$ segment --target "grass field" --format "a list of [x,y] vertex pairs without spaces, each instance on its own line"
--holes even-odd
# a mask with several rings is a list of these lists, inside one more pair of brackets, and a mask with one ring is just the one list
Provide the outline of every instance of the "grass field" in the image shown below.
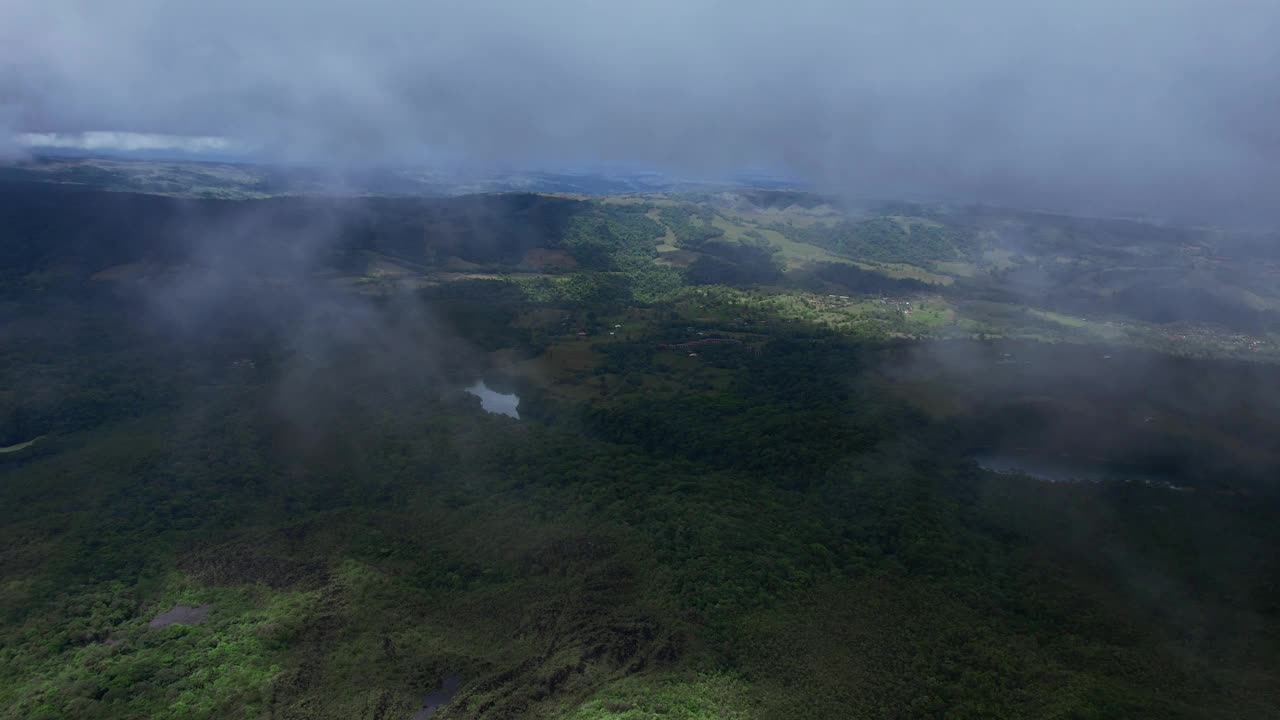
[[931,272],[918,266],[902,263],[855,263],[864,269],[879,273],[895,279],[913,279],[930,284],[947,286],[954,283],[954,279],[950,276]]
[[820,262],[854,264],[852,260],[834,255],[823,249],[815,246],[790,240],[777,231],[761,227],[740,215],[718,213],[713,221],[713,225],[725,231],[724,239],[740,243],[752,239],[745,236],[746,231],[756,231],[771,245],[777,248],[787,270],[802,268],[808,264]]

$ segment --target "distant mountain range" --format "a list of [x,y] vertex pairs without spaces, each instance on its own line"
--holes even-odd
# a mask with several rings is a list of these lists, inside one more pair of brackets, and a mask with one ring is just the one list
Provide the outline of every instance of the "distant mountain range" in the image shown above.
[[782,188],[799,186],[786,178],[754,175],[719,181],[685,179],[650,170],[519,171],[499,170],[466,173],[422,167],[334,168],[294,165],[269,165],[221,160],[125,157],[61,150],[0,167],[0,183],[48,184],[185,197],[238,199],[307,194],[392,195],[449,195],[514,191],[592,195],[663,191],[706,190],[745,186]]

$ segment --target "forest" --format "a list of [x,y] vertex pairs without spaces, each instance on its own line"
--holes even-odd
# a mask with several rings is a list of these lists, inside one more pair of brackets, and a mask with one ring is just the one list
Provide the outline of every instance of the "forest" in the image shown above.
[[[413,718],[432,694],[448,694],[431,718],[782,718],[1273,718],[1280,706],[1280,490],[1271,438],[1280,427],[1279,366],[1259,359],[1165,353],[1141,343],[996,333],[993,322],[930,331],[931,305],[974,303],[999,270],[946,284],[886,274],[883,263],[981,262],[977,212],[947,222],[850,219],[807,227],[744,219],[710,203],[628,196],[600,200],[518,193],[451,198],[198,200],[26,189],[0,192],[7,229],[0,320],[0,718]],[[1091,462],[1106,480],[1052,482],[983,465],[990,454]],[[519,397],[519,419],[489,413],[464,389],[479,379]],[[812,212],[818,203],[762,192],[759,202]]]

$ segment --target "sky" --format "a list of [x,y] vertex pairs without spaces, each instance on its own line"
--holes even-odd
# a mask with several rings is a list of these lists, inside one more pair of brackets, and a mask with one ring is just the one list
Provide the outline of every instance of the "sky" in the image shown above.
[[641,4],[587,0],[389,1],[0,0],[0,155],[16,157],[36,141],[201,144],[248,149],[261,160],[347,165],[409,164],[557,166],[634,163],[702,176],[768,167],[834,193],[928,196],[1129,214],[1280,220],[1280,41],[1280,3],[1275,0],[773,0],[650,0]]

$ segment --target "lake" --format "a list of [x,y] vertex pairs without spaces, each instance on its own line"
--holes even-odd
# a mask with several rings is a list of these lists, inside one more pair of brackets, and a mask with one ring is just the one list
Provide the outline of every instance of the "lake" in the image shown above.
[[1075,462],[1059,462],[1049,459],[1007,454],[981,454],[973,458],[983,469],[1002,474],[1016,474],[1047,482],[1130,482],[1176,490],[1187,490],[1185,486],[1176,485],[1166,479],[1143,474],[1110,470],[1101,466]]
[[520,401],[518,396],[514,393],[508,394],[500,393],[488,387],[483,380],[478,380],[472,386],[465,388],[466,392],[480,398],[482,409],[491,413],[506,415],[519,420],[518,407]]
[[1036,479],[1052,482],[1088,481],[1097,482],[1105,479],[1106,475],[1097,468],[1053,462],[1048,460],[997,454],[983,454],[974,458],[983,469],[1002,474],[1021,474]]

